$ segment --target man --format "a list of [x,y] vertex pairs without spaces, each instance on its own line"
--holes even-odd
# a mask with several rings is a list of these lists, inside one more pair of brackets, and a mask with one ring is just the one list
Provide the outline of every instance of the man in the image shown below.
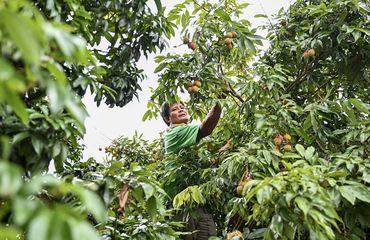
[[[177,103],[178,102],[170,104],[168,103],[163,104],[161,111],[161,115],[166,124],[170,127],[165,136],[165,154],[177,153],[182,149],[196,144],[203,138],[211,134],[218,122],[221,114],[221,107],[217,104],[212,108],[206,117],[199,126],[195,125],[188,125],[189,117],[183,102]],[[197,231],[190,235],[185,235],[184,240],[205,240],[212,236],[217,236],[216,227],[211,214],[210,215],[204,207],[199,207],[195,209],[196,216],[192,217],[185,214],[181,213],[174,217],[174,220],[186,221],[187,225],[185,230],[190,232]]]
[[170,128],[165,135],[165,150],[166,154],[172,153],[176,153],[183,148],[193,145],[197,143],[203,138],[211,134],[218,122],[221,114],[221,108],[218,104],[213,107],[210,111],[206,117],[199,126],[195,125],[187,125],[188,123],[189,117],[183,102],[170,104],[168,103],[163,104],[161,111],[161,116],[165,122]]

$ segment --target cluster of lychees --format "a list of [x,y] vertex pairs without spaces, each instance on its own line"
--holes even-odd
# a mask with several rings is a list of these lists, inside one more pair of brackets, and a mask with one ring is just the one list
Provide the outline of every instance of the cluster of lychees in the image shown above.
[[197,80],[191,81],[190,80],[187,84],[187,90],[189,94],[195,93],[198,92],[202,84],[200,80],[198,78]]
[[[231,49],[233,48],[233,39],[237,37],[238,36],[237,32],[233,31],[232,31],[225,33],[224,39],[223,41],[226,47],[226,48]],[[195,50],[197,46],[195,42],[194,41],[190,41],[189,37],[185,36],[181,39],[183,40],[183,44],[187,44],[188,48]]]
[[283,135],[279,134],[275,135],[275,137],[273,139],[274,144],[276,147],[276,151],[284,150],[285,151],[291,151],[292,149],[292,145],[290,144],[291,138],[291,136],[287,133]]
[[225,36],[224,37],[224,43],[226,47],[226,48],[231,49],[233,48],[233,39],[237,37],[237,33],[234,31],[230,31],[232,32],[227,32]]

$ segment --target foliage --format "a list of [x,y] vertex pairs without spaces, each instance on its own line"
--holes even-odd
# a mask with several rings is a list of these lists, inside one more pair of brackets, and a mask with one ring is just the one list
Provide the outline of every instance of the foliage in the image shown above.
[[[163,50],[165,46],[164,36],[171,37],[173,33],[173,25],[166,20],[160,1],[156,1],[157,12],[153,13],[148,7],[147,1],[56,1],[30,1],[26,0],[12,1],[0,1],[0,119],[1,187],[0,202],[2,206],[0,217],[0,236],[11,239],[19,238],[42,239],[98,239],[99,237],[92,225],[104,226],[106,220],[104,203],[93,192],[102,193],[104,184],[86,181],[74,171],[74,167],[80,167],[80,174],[85,173],[92,179],[96,177],[88,173],[93,167],[81,163],[83,146],[79,142],[85,133],[84,122],[87,113],[81,99],[89,88],[98,104],[103,100],[111,106],[123,106],[129,102],[140,88],[139,83],[145,76],[136,64],[140,56]],[[45,173],[52,172],[52,164],[60,175],[50,176]],[[101,51],[102,47],[108,41],[108,52]],[[103,166],[98,166],[97,170],[101,170]]]
[[[369,3],[365,1],[312,1],[298,0],[286,11],[282,10],[272,19],[267,19],[269,48],[265,53],[257,48],[262,38],[254,35],[255,30],[249,30],[245,21],[241,29],[237,4],[232,0],[224,4],[213,5],[207,2],[185,2],[176,6],[169,17],[182,24],[184,36],[190,33],[197,48],[190,53],[157,57],[158,64],[157,71],[161,72],[160,85],[154,92],[145,118],[154,117],[162,101],[178,100],[177,92],[186,90],[188,80],[200,79],[202,83],[199,92],[192,92],[187,106],[196,118],[203,118],[221,91],[228,93],[229,97],[218,101],[223,107],[225,113],[212,137],[199,147],[198,154],[193,159],[196,170],[190,169],[182,176],[196,175],[195,181],[180,189],[172,188],[178,194],[173,198],[175,206],[187,209],[196,203],[205,204],[215,217],[220,235],[225,235],[226,231],[241,230],[245,239],[366,239],[369,233],[367,208],[370,200],[368,175],[369,145],[369,56]],[[235,30],[237,34],[231,49],[225,47],[222,39],[226,32]],[[182,168],[187,155],[181,153],[174,162],[173,170]],[[233,146],[224,154],[216,150],[231,137]],[[290,137],[275,145],[273,139],[288,133]],[[214,164],[201,167],[197,165],[203,157]],[[241,197],[235,192],[238,182],[242,189]],[[168,181],[182,178],[174,174]],[[257,61],[253,61],[254,54],[260,55]],[[313,49],[313,54],[309,55],[304,51]],[[247,38],[252,44],[243,45]]]
[[[97,185],[99,194],[104,197],[105,202],[108,207],[108,221],[105,225],[100,225],[97,229],[104,239],[176,239],[180,233],[173,230],[182,225],[169,219],[172,214],[171,210],[167,210],[165,204],[167,202],[168,196],[164,191],[156,177],[158,162],[155,162],[155,155],[150,151],[160,146],[160,142],[154,142],[150,144],[139,135],[136,135],[131,139],[123,137],[114,140],[110,147],[106,148],[107,156],[106,161],[103,165],[90,158],[86,163],[80,163],[71,165],[65,173],[65,177],[71,179],[78,179],[83,182]],[[116,196],[125,192],[128,194],[123,207],[121,206]]]
[[[369,73],[370,49],[369,2],[364,0],[297,0],[286,11],[282,10],[263,27],[268,30],[269,49],[262,51],[263,40],[243,17],[243,9],[249,5],[230,0],[214,4],[207,1],[185,1],[175,6],[166,18],[160,2],[156,1],[156,13],[149,9],[146,1],[32,1],[21,0],[0,2],[0,134],[1,138],[0,187],[0,234],[6,238],[54,239],[98,239],[99,235],[106,239],[179,239],[183,224],[173,221],[173,207],[185,213],[201,205],[213,214],[220,238],[241,231],[244,239],[368,239],[370,230],[370,166]],[[210,107],[217,103],[222,106],[224,114],[212,136],[190,149],[184,149],[177,155],[163,156],[161,139],[151,143],[137,135],[132,139],[123,137],[116,140],[107,149],[106,163],[99,163],[92,159],[81,163],[81,145],[77,142],[84,134],[83,122],[86,115],[81,99],[89,87],[99,105],[103,100],[112,107],[126,105],[140,88],[139,81],[145,77],[135,64],[141,56],[161,50],[166,46],[163,37],[174,36],[174,26],[180,26],[181,34],[190,41],[188,53],[156,56],[160,76],[158,88],[154,90],[144,119],[155,118],[163,101],[179,100],[179,92],[187,90],[189,82],[201,81],[198,91],[191,90],[187,106],[195,119],[203,119]],[[46,175],[51,159],[55,164],[58,176]],[[107,52],[101,51],[99,46],[107,43]],[[219,150],[228,141],[229,148]]]
[[36,176],[26,182],[22,178],[22,170],[16,165],[3,160],[0,164],[0,184],[1,188],[0,195],[0,199],[2,206],[0,213],[1,221],[7,223],[7,226],[1,226],[1,237],[5,239],[18,239],[27,237],[27,239],[56,239],[60,238],[69,239],[100,239],[92,225],[84,221],[91,212],[94,218],[100,222],[105,222],[105,209],[100,199],[96,194],[77,184],[64,182],[50,175]]
[[[154,117],[160,105],[165,101],[170,101],[179,100],[178,91],[184,92],[189,81],[199,79],[203,82],[199,92],[193,95],[188,105],[192,112],[194,117],[199,118],[204,117],[206,113],[204,109],[216,98],[222,93],[225,83],[232,82],[232,78],[236,76],[234,69],[241,69],[242,72],[247,70],[247,63],[251,62],[252,58],[256,52],[256,45],[262,45],[262,37],[255,35],[256,29],[249,29],[250,24],[248,20],[240,19],[243,10],[249,4],[237,4],[235,0],[220,4],[211,4],[206,1],[194,5],[193,1],[186,1],[178,5],[170,12],[169,17],[182,27],[182,33],[198,46],[193,52],[180,55],[176,54],[156,57],[156,61],[159,65],[154,72],[161,72],[159,80],[159,86],[153,93],[151,100],[148,104],[149,109],[143,118],[145,119]],[[226,48],[223,42],[223,36],[229,31],[236,31],[238,35],[234,40],[232,49]],[[230,93],[239,97],[236,92],[230,89]],[[209,103],[202,106],[200,103]],[[189,11],[193,11],[191,15]]]
[[129,1],[122,0],[116,1],[103,0],[78,2],[70,0],[66,1],[54,0],[48,2],[36,1],[35,5],[44,13],[47,19],[59,22],[67,22],[72,27],[75,34],[80,34],[87,42],[88,47],[98,63],[94,68],[87,69],[76,66],[64,66],[69,78],[73,81],[72,88],[81,95],[84,95],[88,87],[95,93],[95,99],[99,105],[101,101],[105,99],[105,103],[111,107],[116,106],[122,107],[131,101],[133,96],[137,96],[137,91],[141,89],[139,84],[146,76],[136,64],[142,54],[146,56],[150,53],[165,49],[166,43],[163,37],[169,38],[174,35],[174,25],[165,18],[161,2],[156,0],[156,14],[148,7],[147,0]]

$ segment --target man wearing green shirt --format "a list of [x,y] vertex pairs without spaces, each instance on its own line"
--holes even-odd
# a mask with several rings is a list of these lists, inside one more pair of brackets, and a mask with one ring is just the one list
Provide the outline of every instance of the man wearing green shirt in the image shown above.
[[[182,149],[196,144],[203,138],[211,134],[218,122],[221,114],[221,107],[217,104],[212,108],[206,117],[199,126],[195,125],[188,125],[189,117],[183,102],[177,103],[178,102],[170,104],[166,103],[162,105],[161,114],[163,119],[169,127],[165,135],[165,154],[177,153]],[[186,240],[207,240],[209,237],[217,235],[215,224],[212,217],[203,206],[196,208],[197,218],[192,218],[194,217],[187,218],[187,222],[186,231],[196,231],[196,233],[183,237]],[[178,220],[184,220],[184,215],[181,213],[174,217]]]
[[170,104],[166,103],[162,105],[161,113],[162,117],[165,122],[170,128],[165,135],[165,150],[166,154],[172,153],[176,153],[183,148],[193,145],[199,142],[199,140],[211,134],[213,130],[216,126],[220,117],[221,113],[221,109],[218,104],[213,107],[210,111],[206,117],[199,126],[193,125],[188,125],[189,117],[184,105],[182,102]]

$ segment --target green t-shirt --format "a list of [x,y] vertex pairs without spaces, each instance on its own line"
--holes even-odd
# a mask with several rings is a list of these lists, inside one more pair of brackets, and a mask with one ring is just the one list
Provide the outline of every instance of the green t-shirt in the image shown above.
[[195,125],[187,125],[185,126],[178,126],[174,128],[169,129],[165,135],[165,150],[166,154],[175,153],[176,153],[183,148],[196,144],[197,137],[199,129],[199,126]]

